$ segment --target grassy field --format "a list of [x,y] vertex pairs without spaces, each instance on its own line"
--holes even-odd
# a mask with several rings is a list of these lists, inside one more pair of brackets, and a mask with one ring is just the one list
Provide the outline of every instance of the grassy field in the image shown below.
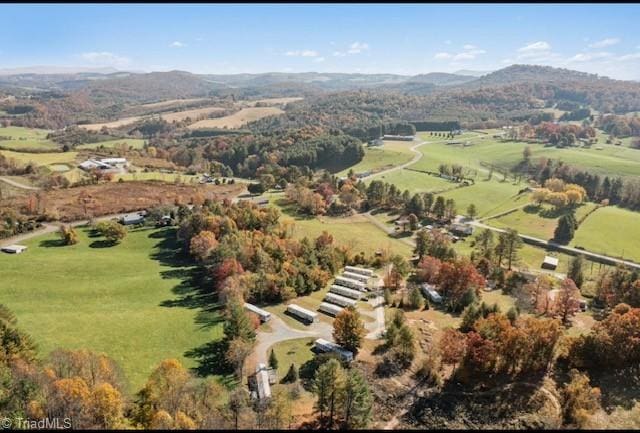
[[80,127],[90,131],[100,131],[103,127],[112,128],[117,128],[135,123],[143,118],[143,116],[132,116],[130,117],[126,117],[115,121],[99,123],[91,124],[77,125]]
[[32,335],[38,345],[40,355],[44,356],[56,348],[86,348],[108,354],[121,365],[134,390],[139,388],[156,365],[165,358],[177,358],[190,367],[196,367],[198,362],[184,353],[200,348],[221,336],[221,326],[217,312],[202,313],[200,304],[212,301],[205,295],[197,294],[189,282],[194,270],[176,259],[178,248],[172,229],[155,230],[147,229],[131,231],[121,244],[103,248],[98,239],[88,238],[88,231],[83,229],[80,233],[80,243],[73,246],[59,246],[56,234],[37,237],[25,242],[30,250],[19,256],[0,254],[1,281],[0,290],[1,301],[17,315],[20,327]]
[[404,169],[374,177],[374,179],[394,184],[402,191],[406,189],[413,193],[418,192],[424,192],[439,191],[455,187],[457,184],[448,180],[424,173]]
[[[552,211],[552,206],[548,205],[544,205],[539,208],[535,206],[530,206],[522,208],[514,212],[504,216],[486,221],[490,225],[501,228],[512,228],[517,230],[521,233],[545,239],[551,239],[557,226],[558,220],[561,215],[568,212],[557,213]],[[597,206],[593,203],[585,203],[576,209],[576,218],[578,221]]]
[[346,175],[351,168],[356,173],[368,171],[376,172],[384,169],[403,164],[410,161],[415,155],[410,149],[417,142],[401,141],[385,141],[383,147],[365,147],[365,154],[363,160],[357,164],[337,174],[342,176]]
[[144,104],[138,106],[151,109],[155,109],[168,107],[175,106],[180,106],[188,104],[205,100],[205,98],[193,98],[189,99],[176,99]]
[[[46,137],[50,131],[42,129],[34,129],[11,126],[4,128],[0,128],[0,146],[14,149],[39,150],[56,149],[57,145]],[[4,139],[4,137],[10,137],[10,139]]]
[[19,162],[25,164],[32,162],[39,166],[46,166],[54,164],[66,164],[75,165],[75,161],[78,153],[73,151],[67,152],[45,153],[28,153],[0,150],[0,153],[9,158],[13,158]]
[[468,206],[473,203],[477,209],[478,216],[483,217],[490,216],[511,209],[529,202],[528,193],[518,194],[524,185],[510,182],[502,182],[494,178],[493,180],[479,180],[473,185],[456,189],[442,194],[444,197],[454,199],[457,207],[458,213],[464,214]]
[[571,244],[583,247],[591,251],[622,257],[636,261],[640,261],[640,213],[612,206],[607,206],[597,210],[586,219],[576,232]]
[[180,182],[191,183],[196,182],[199,178],[199,176],[182,174],[183,173],[165,173],[158,171],[151,171],[147,172],[133,172],[122,174],[116,174],[113,178],[114,183],[121,179],[124,181],[158,180],[166,182],[175,182],[177,178]]
[[179,111],[163,114],[162,113],[160,117],[164,120],[170,123],[172,122],[181,121],[189,117],[193,120],[201,116],[216,112],[224,111],[224,108],[218,107],[205,107],[203,108],[193,109],[191,110]]
[[210,128],[226,128],[233,129],[238,128],[250,122],[252,122],[268,116],[278,115],[284,113],[284,111],[276,107],[250,107],[248,108],[244,108],[239,111],[228,116],[218,118],[199,121],[189,126],[189,129]]
[[270,348],[267,353],[270,353],[272,349],[275,352],[278,363],[278,380],[282,379],[286,374],[291,364],[294,364],[299,371],[300,366],[314,358],[314,353],[310,350],[313,346],[315,338],[311,337],[309,338],[293,339],[277,343]]
[[96,143],[89,143],[80,145],[75,148],[80,149],[95,149],[101,147],[108,148],[112,148],[119,144],[124,143],[128,145],[130,149],[140,149],[144,146],[145,140],[141,139],[115,139],[113,140],[104,141]]

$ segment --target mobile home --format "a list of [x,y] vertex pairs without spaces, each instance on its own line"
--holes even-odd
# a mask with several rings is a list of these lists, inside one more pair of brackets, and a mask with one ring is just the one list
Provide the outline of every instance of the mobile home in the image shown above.
[[271,313],[268,312],[254,305],[245,302],[244,306],[246,310],[251,312],[257,315],[262,323],[267,322],[271,317]]
[[362,293],[360,291],[351,289],[343,286],[337,285],[335,285],[335,284],[331,286],[329,292],[333,293],[357,300],[358,300],[362,297]]
[[361,282],[366,285],[369,279],[369,277],[359,274],[347,271],[342,272],[342,276],[348,278],[356,280]]
[[310,323],[314,322],[315,318],[317,317],[317,313],[314,312],[301,307],[295,304],[289,304],[286,311],[291,314],[305,321]]
[[353,289],[363,291],[367,290],[365,284],[357,280],[342,276],[338,276],[335,280],[335,284],[347,287]]
[[332,316],[335,316],[340,313],[343,309],[343,308],[336,305],[325,302],[323,302],[319,305],[318,310]]
[[325,352],[333,352],[337,353],[340,357],[342,359],[349,362],[353,360],[353,352],[345,349],[341,346],[333,342],[320,338],[314,342],[314,346],[318,351]]
[[430,301],[435,303],[438,304],[442,302],[442,298],[440,294],[435,290],[435,286],[426,283],[421,285],[421,288],[423,293]]
[[352,266],[345,266],[345,271],[348,272],[359,274],[369,277],[373,277],[374,276],[374,272],[370,269]]
[[331,293],[327,293],[324,299],[324,301],[343,307],[351,306],[355,307],[358,301],[337,294]]

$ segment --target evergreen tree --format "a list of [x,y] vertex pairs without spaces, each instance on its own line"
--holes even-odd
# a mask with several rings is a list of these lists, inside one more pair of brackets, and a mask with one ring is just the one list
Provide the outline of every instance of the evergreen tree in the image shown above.
[[226,340],[230,341],[236,338],[240,338],[246,341],[255,342],[256,335],[249,318],[245,311],[241,302],[237,299],[232,299],[227,303],[226,317],[227,319],[224,324],[223,328]]
[[334,419],[343,388],[345,379],[344,371],[338,360],[334,359],[330,359],[323,364],[317,369],[313,382],[313,391],[317,398],[315,407],[319,412],[321,421],[327,414],[330,427],[333,423]]
[[422,305],[423,297],[419,289],[416,285],[410,292],[409,294],[408,301],[410,308],[415,309],[419,309]]
[[578,288],[581,288],[584,281],[584,275],[583,271],[584,259],[582,255],[578,255],[573,257],[569,265],[567,276],[568,278],[572,279]]
[[285,376],[283,377],[282,382],[285,383],[293,383],[297,381],[299,376],[298,377],[298,372],[294,364],[292,363],[289,368]]
[[344,425],[346,429],[359,429],[367,427],[372,416],[373,402],[373,397],[369,389],[367,382],[361,372],[353,368],[347,376],[344,387],[342,399]]
[[273,349],[272,348],[269,358],[269,365],[272,369],[277,370],[278,366],[278,361],[275,353]]
[[573,214],[567,214],[559,218],[557,227],[554,232],[554,240],[560,243],[565,244],[569,243],[574,236],[575,232],[575,221],[572,217]]

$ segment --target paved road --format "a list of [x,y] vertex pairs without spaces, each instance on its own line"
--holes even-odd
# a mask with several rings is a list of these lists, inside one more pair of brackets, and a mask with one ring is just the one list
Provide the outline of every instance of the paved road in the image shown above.
[[[525,242],[539,245],[555,249],[573,255],[582,255],[596,261],[613,265],[621,264],[631,268],[640,270],[640,264],[634,262],[584,250],[562,245],[546,240],[523,234],[518,234]],[[501,233],[505,232],[506,230],[490,226],[479,221],[471,221],[470,224],[475,226],[492,230]]]
[[303,331],[291,328],[277,315],[272,314],[271,318],[268,323],[272,332],[259,332],[257,338],[257,344],[254,350],[256,357],[256,363],[268,363],[268,349],[273,345],[280,342],[288,340],[309,337],[321,337],[331,339],[331,326],[325,323],[319,321],[312,324],[309,331]]
[[40,190],[40,188],[22,184],[11,179],[6,178],[4,177],[0,177],[0,181],[1,181],[17,188],[28,190]]

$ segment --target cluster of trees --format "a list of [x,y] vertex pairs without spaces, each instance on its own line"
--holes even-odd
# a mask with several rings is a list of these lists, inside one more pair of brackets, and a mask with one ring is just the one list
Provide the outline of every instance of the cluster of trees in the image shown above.
[[602,129],[611,136],[617,137],[640,136],[640,119],[637,115],[627,116],[609,114],[597,116],[596,124]]
[[600,306],[613,307],[621,302],[635,308],[640,308],[640,273],[636,270],[630,271],[622,267],[618,267],[605,271],[599,277],[596,284],[596,301]]
[[323,288],[331,276],[351,258],[347,249],[334,246],[332,235],[324,233],[314,240],[307,239],[297,240],[292,238],[292,223],[280,222],[278,210],[270,207],[262,209],[249,202],[236,203],[208,203],[186,217],[181,224],[178,235],[194,258],[204,265],[214,281],[215,288],[225,296],[232,292],[239,292],[245,299],[257,302],[279,302]]
[[579,289],[575,282],[570,278],[566,278],[560,283],[558,288],[554,288],[554,281],[549,277],[545,275],[538,275],[535,280],[529,283],[524,286],[525,293],[529,294],[531,309],[538,314],[550,317],[558,318],[565,324],[569,324],[571,317],[579,311]]
[[393,313],[391,320],[387,325],[384,337],[384,348],[386,351],[380,364],[378,367],[378,371],[383,374],[388,374],[400,371],[409,367],[412,363],[416,355],[417,349],[417,343],[416,338],[401,309],[395,309]]
[[40,227],[40,223],[32,218],[28,218],[15,210],[10,208],[0,209],[0,239],[10,237],[19,234],[28,232]]
[[[574,145],[579,138],[589,139],[595,137],[596,133],[594,128],[589,126],[583,126],[571,124],[557,124],[549,122],[544,122],[537,126],[533,131],[534,137],[559,147],[565,147]],[[524,127],[520,134],[525,134]]]
[[535,189],[532,195],[532,199],[536,204],[547,203],[551,204],[557,209],[561,209],[569,206],[574,207],[583,203],[587,198],[586,190],[581,186],[576,184],[568,183],[561,179],[553,177],[545,180],[544,187]]
[[115,221],[101,221],[95,224],[95,230],[102,236],[111,244],[116,244],[126,237],[127,233],[127,229],[121,224]]
[[578,108],[565,113],[560,116],[559,121],[580,121],[591,117],[591,110],[586,107],[582,108]]

